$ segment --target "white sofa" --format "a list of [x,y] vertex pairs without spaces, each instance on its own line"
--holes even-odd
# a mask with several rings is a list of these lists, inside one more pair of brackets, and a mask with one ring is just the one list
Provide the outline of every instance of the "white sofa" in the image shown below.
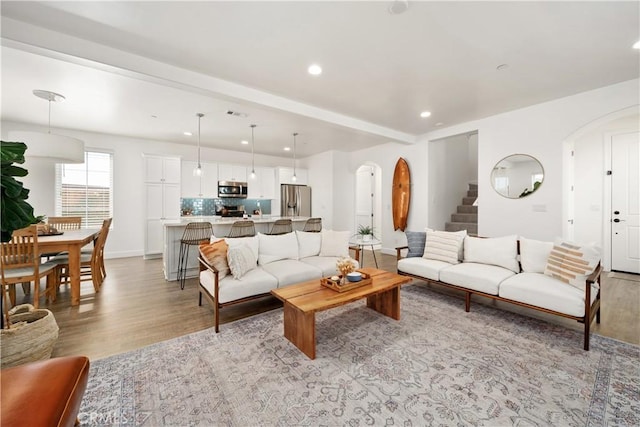
[[[416,255],[420,252],[418,232],[407,232],[408,241],[416,247],[405,246],[397,248],[397,274],[409,276],[428,282],[442,285],[465,292],[465,310],[469,313],[472,294],[507,302],[575,320],[584,324],[584,349],[588,351],[590,325],[595,317],[600,323],[600,273],[599,250],[578,248],[588,260],[583,263],[586,274],[568,280],[556,271],[557,257],[563,253],[565,243],[544,242],[511,236],[496,238],[481,238],[465,236],[461,240],[462,256],[452,262],[442,261],[439,256],[428,256],[425,252],[422,256]],[[401,256],[405,248],[409,250],[409,257]],[[429,247],[429,234],[427,234],[425,248]],[[574,268],[564,264],[562,268]]]
[[[346,257],[350,258],[355,267],[359,266],[359,250],[349,247],[348,243],[350,232],[324,230],[320,233],[299,231],[278,235],[267,235],[259,233],[255,236],[239,238],[224,238],[230,254],[234,248],[244,246],[250,248],[254,257],[250,257],[248,270],[241,276],[230,274],[225,275],[208,260],[201,249],[199,259],[200,268],[199,281],[199,305],[201,305],[203,294],[214,308],[215,330],[219,333],[219,310],[226,306],[269,295],[271,290],[293,284],[338,274],[335,263],[341,258]],[[350,257],[350,249],[355,251],[355,259]],[[211,243],[222,240],[212,236]]]

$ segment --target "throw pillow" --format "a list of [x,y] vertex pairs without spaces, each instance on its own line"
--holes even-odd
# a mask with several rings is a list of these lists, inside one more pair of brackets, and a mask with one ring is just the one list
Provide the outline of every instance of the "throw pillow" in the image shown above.
[[204,243],[199,245],[199,250],[202,256],[210,265],[218,271],[218,279],[221,280],[230,273],[229,264],[228,266],[227,257],[228,245],[224,240],[220,240],[213,243]]
[[426,236],[426,232],[421,232],[405,231],[407,241],[408,251],[406,256],[407,258],[416,257],[422,257],[424,253],[425,248]]
[[569,284],[579,289],[583,290],[585,285],[586,277],[593,272],[600,260],[600,250],[594,246],[580,246],[570,242],[563,241],[559,238],[555,243],[548,258],[547,264],[544,273],[561,281]]
[[296,231],[296,235],[298,243],[298,254],[299,258],[304,258],[312,256],[318,256],[320,252],[322,241],[322,234],[317,232],[312,232]]
[[229,246],[230,249],[235,246],[246,245],[251,249],[257,261],[259,254],[259,237],[256,235],[251,237],[229,238],[224,239]]
[[349,257],[349,245],[350,231],[342,231],[322,230],[322,241],[319,256]]
[[258,264],[263,265],[283,259],[289,259],[298,260],[298,241],[295,233],[289,233],[278,235],[269,235],[258,233],[259,241],[259,249]]
[[232,246],[228,248],[228,262],[231,273],[236,280],[240,279],[249,271],[257,267],[257,261],[253,251],[248,245],[244,244]]
[[461,251],[466,234],[466,230],[459,232],[452,232],[438,231],[427,229],[426,234],[426,241],[424,251],[423,258],[442,261],[453,264],[456,264],[460,262]]
[[549,255],[553,247],[553,242],[547,242],[523,238],[519,238],[520,250],[520,259],[522,270],[523,272],[532,273],[544,273]]
[[506,268],[516,273],[520,273],[520,268],[517,258],[517,235],[512,235],[498,238],[486,238],[466,237],[464,240],[464,262],[473,262],[498,266]]

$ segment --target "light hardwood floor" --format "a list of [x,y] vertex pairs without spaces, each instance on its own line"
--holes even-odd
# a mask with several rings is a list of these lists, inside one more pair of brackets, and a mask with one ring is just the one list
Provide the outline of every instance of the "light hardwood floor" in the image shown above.
[[[60,328],[59,337],[52,356],[81,354],[96,359],[132,350],[158,342],[213,327],[213,309],[206,301],[199,307],[196,278],[188,280],[184,290],[180,290],[178,282],[166,282],[163,277],[161,260],[144,260],[140,257],[108,260],[106,264],[108,275],[99,294],[95,294],[91,282],[82,282],[80,306],[70,307],[70,290],[64,286],[60,288],[57,301],[51,304],[41,301],[41,307],[48,308],[53,312]],[[601,324],[593,323],[592,332],[635,344],[640,344],[640,276],[604,272],[603,277],[602,318]],[[220,333],[224,333],[226,323],[261,312],[282,307],[281,303],[271,296],[259,300],[226,308],[221,311],[221,324]],[[493,305],[581,330],[582,325],[570,320],[474,296],[471,308],[478,303]],[[453,294],[460,298],[460,317],[465,314],[462,294],[444,287],[416,282],[418,286],[427,286],[435,292]],[[396,272],[396,256],[377,254],[380,268]],[[370,251],[365,251],[365,266],[373,266],[373,259]],[[31,295],[18,294],[18,303],[31,301]]]

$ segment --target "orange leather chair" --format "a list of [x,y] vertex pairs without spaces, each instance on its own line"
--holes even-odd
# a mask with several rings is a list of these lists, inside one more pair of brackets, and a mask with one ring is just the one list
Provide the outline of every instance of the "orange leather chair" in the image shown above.
[[87,385],[89,370],[89,358],[82,356],[56,358],[24,364],[0,370],[1,402],[0,423],[3,427],[22,426],[40,427],[51,426],[73,426],[78,424],[78,415],[82,399]]

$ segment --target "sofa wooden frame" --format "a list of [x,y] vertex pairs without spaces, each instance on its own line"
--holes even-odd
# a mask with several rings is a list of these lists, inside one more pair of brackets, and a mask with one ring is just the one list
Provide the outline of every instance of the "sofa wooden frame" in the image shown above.
[[[574,316],[540,307],[529,304],[474,290],[440,281],[437,281],[397,270],[397,274],[406,276],[426,282],[444,286],[453,289],[465,292],[465,311],[469,313],[471,304],[471,298],[472,294],[512,304],[550,314],[571,319],[584,324],[584,350],[589,351],[590,331],[590,326],[594,318],[598,324],[600,323],[601,289],[600,277],[603,270],[599,262],[592,274],[587,277],[585,289],[585,315],[581,317]],[[598,283],[598,288],[597,295],[592,304],[588,303],[591,301],[591,284]],[[401,251],[408,249],[408,246],[396,247],[397,260],[403,259]],[[520,253],[518,240],[518,255]]]
[[[230,301],[223,303],[218,303],[219,299],[219,271],[210,264],[200,253],[198,259],[199,265],[198,283],[199,291],[199,299],[198,306],[202,305],[203,294],[207,300],[214,308],[214,312],[215,332],[218,333],[220,324],[219,313],[221,308],[250,301],[272,295],[270,292],[253,295],[235,300]],[[212,272],[214,276],[214,291],[213,296],[200,282],[200,272],[205,270],[208,270]],[[360,249],[355,247],[348,247],[355,252],[354,257],[356,261],[360,262]]]

